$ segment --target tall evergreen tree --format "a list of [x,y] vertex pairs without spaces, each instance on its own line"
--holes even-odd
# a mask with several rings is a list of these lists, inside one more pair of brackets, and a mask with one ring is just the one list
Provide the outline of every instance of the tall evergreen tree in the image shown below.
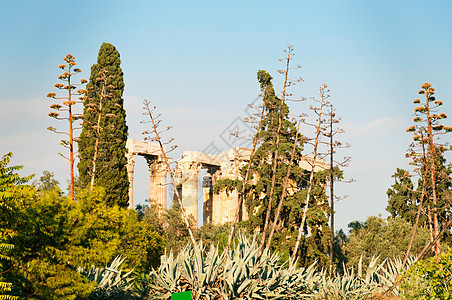
[[[281,100],[275,93],[272,83],[272,77],[266,71],[260,70],[258,74],[258,80],[262,89],[266,91],[264,98],[266,112],[262,122],[262,127],[259,136],[261,143],[253,157],[251,169],[255,175],[255,183],[250,186],[250,196],[247,201],[251,228],[259,228],[263,231],[268,206],[273,174],[272,162],[277,159],[278,163],[275,173],[277,183],[274,192],[274,200],[271,204],[270,220],[274,220],[278,204],[282,196],[284,179],[289,170],[290,190],[283,200],[281,212],[277,221],[275,234],[272,248],[280,251],[289,256],[297,237],[297,225],[301,220],[307,192],[308,172],[300,167],[300,162],[302,158],[303,143],[301,139],[296,138],[297,132],[296,123],[289,118],[289,106],[285,103],[281,104]],[[328,242],[328,221],[327,217],[328,207],[327,198],[323,186],[326,181],[326,172],[319,172],[315,175],[306,223],[303,229],[309,236],[303,236],[301,250],[298,256],[300,263],[305,265],[316,260],[320,260],[322,264],[326,265],[327,259],[326,255]],[[292,155],[293,159],[291,169],[288,170]],[[278,144],[276,140],[277,134],[281,136]],[[277,130],[281,118],[281,128]],[[274,157],[277,152],[279,157]],[[275,151],[278,146],[279,151]]]
[[[80,161],[78,165],[80,182],[82,186],[90,186],[91,176],[94,174],[94,185],[106,188],[106,201],[109,206],[116,204],[122,207],[128,207],[128,189],[129,185],[126,167],[127,161],[126,156],[126,142],[128,134],[128,128],[125,121],[126,114],[123,105],[123,96],[124,86],[123,73],[120,66],[120,54],[112,44],[103,43],[99,51],[97,62],[91,68],[91,73],[84,102],[84,122],[79,144]],[[95,147],[98,143],[95,172],[93,174],[93,167]],[[109,96],[105,98],[102,94],[106,84],[108,88]],[[106,81],[101,79],[106,70],[108,74]],[[106,117],[99,118],[99,113]],[[96,136],[99,140],[96,144]]]
[[[424,184],[424,180],[421,176],[418,181],[416,188],[408,172],[402,169],[398,168],[392,177],[395,178],[394,184],[387,190],[388,202],[387,210],[393,218],[400,217],[411,224],[415,225],[416,212],[420,203],[421,197],[423,197],[423,206],[427,209],[422,209],[419,220],[419,226],[422,228],[429,228],[429,223],[428,219],[429,208],[433,207],[432,198],[432,192],[430,176],[430,171],[428,166],[421,166],[421,171],[425,179],[425,196],[422,191]],[[439,222],[441,226],[451,219],[451,207],[448,203],[452,197],[452,180],[450,176],[452,172],[451,167],[446,164],[446,161],[442,153],[438,153],[435,161],[436,187]],[[441,237],[441,241],[450,243],[452,236],[448,231]]]

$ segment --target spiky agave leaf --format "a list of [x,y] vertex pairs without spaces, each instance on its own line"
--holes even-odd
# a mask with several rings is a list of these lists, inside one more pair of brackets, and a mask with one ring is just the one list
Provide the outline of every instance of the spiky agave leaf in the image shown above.
[[97,267],[93,266],[88,270],[81,268],[76,269],[78,272],[85,275],[90,282],[97,282],[97,286],[93,292],[90,296],[90,299],[101,299],[106,296],[119,295],[123,295],[127,294],[127,292],[132,290],[133,280],[134,279],[129,276],[133,273],[130,271],[122,274],[121,265],[125,260],[125,256],[124,258],[119,255],[108,265],[104,267]]

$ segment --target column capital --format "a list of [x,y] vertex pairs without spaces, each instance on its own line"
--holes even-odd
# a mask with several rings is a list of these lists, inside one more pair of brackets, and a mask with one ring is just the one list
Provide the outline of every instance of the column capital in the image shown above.
[[127,170],[130,174],[131,171],[133,174],[133,170],[135,165],[135,159],[137,155],[137,153],[132,152],[128,152],[127,154],[126,152],[127,163],[127,167],[126,165]]
[[195,180],[197,181],[199,174],[199,172],[202,166],[202,163],[194,161],[190,161],[186,162],[178,163],[177,167],[181,174],[182,180],[182,181],[187,180]]

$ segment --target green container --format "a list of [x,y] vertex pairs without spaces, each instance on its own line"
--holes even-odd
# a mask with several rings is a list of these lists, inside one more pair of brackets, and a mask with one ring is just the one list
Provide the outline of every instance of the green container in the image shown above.
[[172,294],[171,299],[172,300],[191,300],[192,298],[192,292],[190,291],[186,291],[184,292],[176,293]]

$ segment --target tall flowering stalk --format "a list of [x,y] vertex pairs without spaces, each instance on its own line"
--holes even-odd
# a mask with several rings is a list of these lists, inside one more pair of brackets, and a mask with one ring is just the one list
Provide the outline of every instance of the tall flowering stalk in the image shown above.
[[[69,149],[69,157],[65,156],[61,153],[58,154],[70,161],[70,198],[74,200],[74,130],[81,129],[74,127],[76,121],[83,118],[83,115],[74,113],[73,108],[77,103],[81,103],[86,90],[82,89],[75,91],[76,88],[86,83],[87,79],[81,79],[79,84],[75,84],[71,82],[72,76],[82,71],[76,67],[75,57],[69,53],[63,59],[65,63],[58,66],[58,68],[62,69],[63,73],[57,77],[64,83],[57,83],[53,86],[62,91],[66,90],[67,96],[57,97],[56,93],[52,92],[47,94],[47,97],[52,99],[59,100],[60,103],[55,103],[49,106],[54,111],[47,114],[51,117],[60,120],[67,120],[69,124],[69,131],[59,131],[55,128],[51,126],[47,128],[47,129],[56,133],[65,135],[68,138],[61,140],[61,145],[64,147]],[[82,96],[78,98],[78,101],[73,99],[78,96]],[[59,114],[63,112],[65,116]]]
[[144,115],[148,116],[150,120],[144,120],[140,123],[146,124],[150,123],[153,129],[144,131],[142,135],[145,135],[145,140],[148,140],[159,143],[160,153],[161,157],[169,173],[172,185],[173,185],[175,193],[175,197],[182,211],[182,216],[189,233],[189,235],[193,245],[196,245],[196,241],[192,230],[190,224],[188,217],[183,205],[182,201],[182,197],[179,192],[177,188],[176,178],[175,171],[171,168],[169,158],[167,155],[167,153],[177,148],[177,145],[172,145],[169,150],[165,150],[165,145],[170,144],[175,138],[170,138],[167,142],[163,142],[161,135],[162,133],[171,129],[172,127],[170,126],[163,130],[159,130],[159,124],[161,123],[160,114],[155,114],[154,112],[156,108],[155,106],[151,108],[150,105],[150,101],[144,100],[143,105],[144,103]]
[[[435,90],[430,83],[426,82],[421,87],[418,94],[424,96],[422,100],[418,98],[412,102],[418,106],[414,109],[414,121],[416,125],[410,127],[405,131],[414,133],[413,140],[425,145],[425,150],[421,161],[425,162],[423,176],[423,182],[430,180],[429,196],[432,200],[433,224],[434,237],[438,236],[440,231],[438,217],[437,179],[436,168],[436,162],[439,158],[439,154],[448,149],[445,145],[438,142],[438,136],[452,131],[452,127],[445,126],[440,124],[440,120],[447,118],[447,114],[438,112],[438,108],[443,105],[443,102],[435,99]],[[435,256],[439,256],[439,241],[434,242]],[[411,156],[416,155],[416,152],[411,152]]]
[[321,134],[325,124],[327,122],[324,118],[325,114],[325,109],[331,105],[327,100],[330,96],[329,91],[326,84],[323,84],[319,89],[320,96],[320,100],[313,98],[311,99],[319,105],[317,106],[310,106],[310,109],[314,111],[316,118],[315,123],[311,124],[305,121],[304,123],[315,128],[315,137],[311,139],[307,139],[307,142],[313,146],[313,160],[311,164],[311,167],[307,193],[303,210],[302,219],[299,226],[298,231],[297,239],[291,257],[291,262],[295,262],[298,250],[301,240],[308,212],[312,192],[314,181],[314,177],[316,164],[320,161],[320,153],[319,148],[321,141]]

